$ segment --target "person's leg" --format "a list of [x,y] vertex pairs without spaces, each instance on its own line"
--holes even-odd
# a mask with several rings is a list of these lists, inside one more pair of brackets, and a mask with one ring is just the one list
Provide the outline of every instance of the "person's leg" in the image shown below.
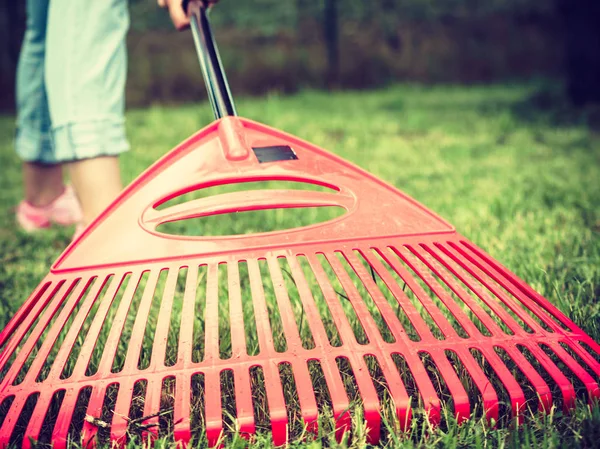
[[62,166],[54,161],[50,132],[50,119],[44,79],[44,70],[48,5],[48,0],[28,0],[26,5],[27,11],[27,26],[18,63],[16,88],[17,104],[17,132],[15,142],[16,151],[23,161],[23,176],[25,201],[36,207],[48,205],[64,192]]
[[63,174],[62,165],[53,165],[30,162],[23,162],[23,171],[24,195],[26,202],[35,207],[44,207],[50,204],[65,191],[65,187],[63,183]]
[[124,126],[124,93],[126,73],[126,58],[125,39],[129,24],[127,0],[98,1],[76,0],[52,0],[50,4],[47,39],[46,78],[56,156],[59,160],[68,162],[72,182],[82,205],[85,225],[90,223],[116,196],[122,188],[117,156],[128,149]]
[[118,158],[115,156],[101,156],[74,162],[69,164],[71,180],[81,203],[83,205],[84,221],[86,225],[103,211],[116,197],[120,192],[122,188]]

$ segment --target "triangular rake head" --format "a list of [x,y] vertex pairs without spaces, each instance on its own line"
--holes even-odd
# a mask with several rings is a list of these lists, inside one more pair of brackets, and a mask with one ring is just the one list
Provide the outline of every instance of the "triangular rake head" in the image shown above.
[[[187,443],[197,432],[213,446],[230,426],[246,436],[268,428],[276,445],[284,443],[298,424],[318,433],[318,415],[330,413],[339,438],[351,428],[353,405],[363,410],[371,443],[379,440],[385,409],[401,429],[410,425],[413,408],[424,409],[433,423],[440,421],[444,402],[451,398],[451,411],[460,422],[473,413],[472,398],[476,395],[487,418],[497,420],[503,406],[516,417],[530,405],[547,411],[555,403],[573,407],[578,386],[589,400],[599,399],[600,347],[556,308],[477,247],[456,233],[452,226],[404,194],[344,160],[296,138],[243,118],[227,117],[211,124],[149,168],[66,251],[0,335],[0,447],[10,443],[30,447],[30,440],[52,441],[55,448],[65,448],[69,439],[124,441],[132,435],[168,435]],[[321,223],[263,234],[189,237],[163,232],[164,224],[236,212],[289,208],[342,208],[344,215]],[[225,185],[238,187],[238,191],[171,204],[183,195]],[[287,183],[311,189],[243,190],[251,182]]]

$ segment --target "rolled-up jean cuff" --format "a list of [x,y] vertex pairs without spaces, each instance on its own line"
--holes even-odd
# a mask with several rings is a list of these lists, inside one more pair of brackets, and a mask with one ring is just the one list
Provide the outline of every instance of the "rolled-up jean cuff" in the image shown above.
[[34,131],[35,127],[24,126],[17,129],[15,140],[15,148],[17,153],[22,160],[26,162],[35,162],[47,164],[52,164],[57,163],[54,153],[54,149],[50,134],[45,132]]
[[55,162],[67,162],[104,156],[116,156],[128,150],[129,146],[126,136],[124,123],[121,121],[95,121],[89,122],[73,123],[57,127],[53,129],[53,136],[54,154]]

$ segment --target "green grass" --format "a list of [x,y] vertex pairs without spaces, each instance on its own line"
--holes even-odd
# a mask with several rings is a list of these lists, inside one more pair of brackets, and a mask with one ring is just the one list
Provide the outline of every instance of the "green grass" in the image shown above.
[[[544,105],[533,85],[464,87],[423,87],[403,85],[372,92],[336,93],[306,92],[290,97],[271,96],[261,99],[242,99],[237,108],[245,116],[285,130],[339,154],[393,184],[443,216],[462,233],[495,257],[558,307],[596,340],[600,340],[600,138],[585,126],[586,115],[572,115],[561,103]],[[448,413],[439,428],[433,428],[418,409],[411,430],[403,435],[393,431],[395,424],[389,410],[384,410],[389,429],[382,444],[391,447],[598,447],[600,443],[600,410],[581,403],[569,416],[554,408],[549,415],[528,414],[525,424],[518,427],[505,418],[502,426],[492,427],[479,417],[459,426]],[[0,118],[0,161],[2,168],[0,199],[0,327],[5,325],[70,240],[72,230],[56,229],[33,235],[26,235],[15,227],[13,208],[22,197],[19,162],[12,149],[13,117]],[[122,158],[122,171],[127,183],[168,150],[212,119],[205,104],[172,108],[156,107],[128,112],[128,130],[133,150]],[[266,220],[252,217],[245,221],[212,222],[214,232],[260,230]],[[360,403],[354,400],[355,433],[340,446],[364,446],[366,433],[360,418]],[[337,444],[325,433],[334,426],[324,418],[322,439],[293,445],[310,448]],[[245,328],[250,352],[258,350],[255,329]],[[297,322],[306,344],[310,346],[311,334],[305,323]],[[271,444],[264,432],[255,441],[256,448]],[[159,314],[160,303],[153,301],[151,330]],[[271,218],[284,225],[292,219],[279,212]],[[228,353],[225,319],[219,328],[226,334],[220,351]],[[235,437],[226,444],[232,447],[243,447],[243,441]],[[178,293],[185,287],[185,273],[179,273]],[[293,282],[282,269],[289,292],[294,290]],[[141,367],[148,363],[146,350],[139,358]],[[354,331],[360,340],[361,327],[354,319]],[[177,340],[170,335],[167,355]],[[247,280],[246,268],[240,264],[241,277]],[[349,377],[343,376],[350,392],[353,387]],[[175,300],[174,315],[182,313]],[[248,297],[242,296],[243,305],[251,303]],[[319,311],[327,323],[327,310]],[[265,285],[267,296],[273,288]],[[258,383],[261,373],[253,373]],[[245,307],[245,313],[252,313],[251,307]],[[120,345],[127,345],[127,334]],[[117,358],[114,367],[124,362]],[[329,337],[335,345],[336,334]],[[294,434],[302,435],[301,426]]]

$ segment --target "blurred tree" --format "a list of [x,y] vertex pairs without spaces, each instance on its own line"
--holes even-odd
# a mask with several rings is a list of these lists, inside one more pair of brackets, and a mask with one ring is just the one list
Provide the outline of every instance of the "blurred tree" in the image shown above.
[[568,93],[574,105],[582,106],[589,103],[600,103],[600,0],[557,0],[559,10],[564,20],[566,36],[566,66]]
[[401,18],[397,10],[399,4],[398,0],[381,0],[378,2],[373,2],[373,7],[379,6],[381,29],[384,38],[388,46],[395,51],[399,51],[401,48],[401,42],[398,30],[399,26],[399,21]]
[[307,31],[307,25],[311,16],[311,12],[310,4],[314,2],[311,0],[296,0],[296,35],[299,43],[304,44],[308,41],[311,37]]
[[339,67],[340,69],[339,47],[338,4],[337,0],[325,0],[323,18],[324,36],[327,52],[328,68],[327,79],[327,83],[329,87],[335,86],[339,80]]
[[25,26],[25,1],[6,1],[0,4],[0,111],[14,108],[14,92],[15,72],[23,33]]

